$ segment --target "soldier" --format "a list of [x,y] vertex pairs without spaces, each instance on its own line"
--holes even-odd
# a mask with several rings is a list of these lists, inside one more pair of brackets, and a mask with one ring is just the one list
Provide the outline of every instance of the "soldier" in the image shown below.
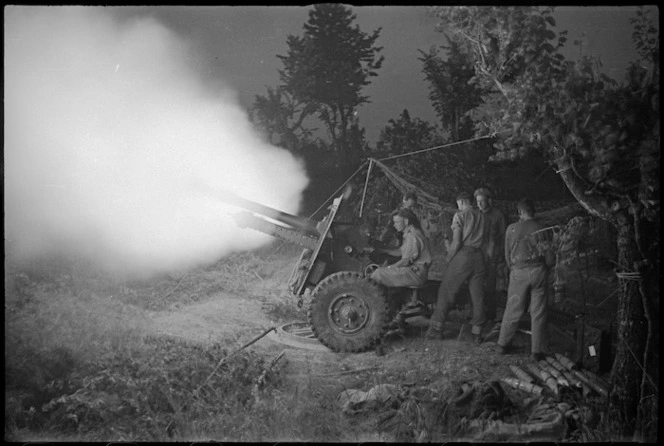
[[506,228],[506,222],[505,217],[499,209],[493,206],[491,194],[489,190],[485,188],[478,188],[474,193],[477,206],[488,221],[489,229],[489,234],[493,239],[494,252],[489,254],[489,256],[486,260],[486,271],[484,293],[486,316],[489,322],[496,320],[497,301],[496,286],[497,270],[504,267],[502,250],[498,248],[503,246],[503,239]]
[[414,193],[410,192],[404,194],[402,201],[398,207],[391,213],[391,217],[389,225],[383,230],[379,238],[383,242],[389,247],[398,247],[401,243],[401,234],[395,230],[392,219],[392,217],[398,213],[402,209],[411,209],[419,221],[417,197]]
[[[383,244],[383,248],[390,248],[398,250],[403,241],[403,234],[395,229],[393,222],[393,218],[401,209],[410,209],[420,221],[419,208],[417,201],[417,196],[411,192],[404,194],[401,204],[390,214],[390,222],[383,230],[377,240]],[[392,263],[398,260],[399,254],[395,257],[382,250],[382,252],[374,252],[371,257],[374,262],[382,265]]]
[[548,279],[548,265],[553,264],[553,255],[550,250],[542,251],[531,235],[543,227],[534,218],[534,206],[530,200],[525,199],[518,202],[517,209],[519,216],[519,221],[508,226],[505,236],[504,254],[506,262],[510,269],[507,303],[501,325],[499,337],[497,344],[497,354],[504,354],[508,353],[511,341],[517,330],[519,322],[530,301],[531,329],[531,345],[532,359],[539,360],[545,357],[546,336],[547,302],[546,290]]
[[[399,260],[391,265],[377,268],[369,277],[374,281],[389,288],[413,286],[421,286],[427,283],[428,271],[432,261],[432,257],[428,241],[422,232],[417,217],[410,209],[401,209],[393,218],[393,223],[396,231],[403,234],[403,242],[400,248],[375,248],[375,251],[383,252],[395,256],[400,256]],[[396,314],[401,307],[401,300],[394,295],[390,299],[391,314]],[[369,247],[368,251],[373,250]]]
[[409,209],[418,217],[418,221],[421,218],[419,206],[417,196],[414,192],[409,192],[404,194],[401,207],[403,209]]
[[473,309],[473,317],[471,321],[474,340],[477,344],[482,343],[481,330],[486,320],[484,304],[484,277],[486,273],[485,260],[487,253],[493,251],[484,214],[473,206],[472,197],[467,193],[460,193],[456,200],[459,211],[454,215],[451,226],[453,234],[453,238],[451,243],[446,242],[448,264],[438,291],[437,303],[426,335],[428,339],[441,339],[443,334],[443,324],[457,292],[463,283],[468,280]]

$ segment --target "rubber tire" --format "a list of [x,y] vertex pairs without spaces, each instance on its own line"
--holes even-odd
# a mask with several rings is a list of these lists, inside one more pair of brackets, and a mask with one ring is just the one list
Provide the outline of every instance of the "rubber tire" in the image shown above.
[[[330,275],[321,281],[312,292],[312,299],[308,313],[309,322],[316,337],[322,344],[336,352],[361,352],[369,349],[378,342],[387,330],[389,309],[387,299],[381,287],[370,279],[357,272],[341,271]],[[357,296],[361,296],[369,308],[369,319],[366,326],[356,333],[348,334],[341,333],[333,328],[328,318],[329,309],[332,301],[341,294],[351,294]]]

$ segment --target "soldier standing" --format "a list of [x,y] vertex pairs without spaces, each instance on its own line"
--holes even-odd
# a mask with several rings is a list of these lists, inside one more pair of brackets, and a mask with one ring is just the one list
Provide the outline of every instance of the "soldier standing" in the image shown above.
[[547,340],[545,331],[548,311],[546,294],[548,269],[547,264],[552,264],[553,257],[550,250],[542,251],[531,235],[542,228],[541,224],[534,220],[534,206],[530,200],[525,199],[518,202],[517,209],[519,216],[519,221],[508,226],[505,236],[504,255],[510,270],[507,302],[501,325],[499,337],[497,344],[497,354],[504,354],[508,353],[511,341],[517,330],[519,321],[526,310],[529,302],[531,320],[531,345],[532,359],[537,360],[544,358]]
[[497,304],[496,281],[498,268],[504,268],[503,257],[500,247],[504,246],[503,238],[506,230],[506,222],[505,217],[501,211],[493,205],[491,192],[485,188],[478,188],[474,193],[477,206],[488,221],[489,233],[493,240],[493,244],[495,248],[493,254],[488,257],[486,261],[486,269],[484,293],[486,316],[489,322],[496,320]]
[[443,325],[456,294],[463,283],[468,280],[473,309],[473,317],[471,321],[474,340],[478,344],[482,342],[481,333],[482,327],[486,321],[484,302],[484,277],[486,273],[485,258],[493,249],[489,235],[487,221],[483,213],[473,206],[472,197],[467,193],[460,193],[456,200],[459,211],[454,215],[451,226],[453,234],[453,238],[451,243],[446,242],[448,264],[438,291],[437,303],[426,335],[428,339],[441,339],[443,335]]

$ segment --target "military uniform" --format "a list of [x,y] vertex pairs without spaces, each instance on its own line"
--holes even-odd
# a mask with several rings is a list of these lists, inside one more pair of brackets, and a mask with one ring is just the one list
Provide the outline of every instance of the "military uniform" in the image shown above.
[[517,331],[519,321],[526,310],[530,300],[531,330],[531,349],[533,354],[544,353],[546,349],[547,295],[547,278],[548,272],[543,253],[538,248],[535,240],[530,235],[543,227],[537,221],[531,219],[520,221],[509,225],[506,231],[504,249],[505,260],[510,268],[510,272],[507,303],[502,320],[498,342],[499,347],[507,347]]
[[[378,238],[379,241],[383,243],[386,247],[393,248],[399,247],[403,241],[403,234],[395,230],[390,217],[390,222],[381,232]],[[422,206],[417,203],[415,203],[412,207],[408,208],[412,211],[421,223],[422,221],[423,210]],[[407,208],[402,204],[393,211],[392,210],[391,216],[395,215],[402,209]]]
[[371,275],[371,279],[387,287],[400,287],[424,285],[427,280],[429,267],[432,261],[432,256],[430,250],[428,241],[421,230],[410,225],[404,230],[403,237],[403,242],[400,248],[401,254],[401,258],[406,260],[407,265],[401,266],[393,266],[381,267],[375,270]]
[[[421,230],[410,225],[405,228],[403,235],[403,242],[400,248],[401,254],[401,260],[395,265],[386,266],[377,268],[369,277],[376,282],[389,288],[405,287],[412,286],[422,286],[427,283],[429,267],[432,261],[432,257],[428,241]],[[401,296],[391,292],[389,298],[390,312],[395,315],[401,307],[402,303]]]
[[506,228],[506,222],[503,213],[497,208],[492,206],[484,215],[488,222],[490,236],[494,240],[495,246],[493,257],[488,259],[486,263],[486,270],[484,295],[486,311],[486,316],[488,320],[492,320],[496,319],[497,304],[496,285],[498,268],[503,266],[503,252],[502,254],[503,239]]
[[480,210],[472,206],[455,214],[452,221],[452,229],[461,228],[461,236],[462,246],[448,264],[438,291],[437,303],[430,321],[430,328],[438,332],[442,332],[443,325],[456,294],[464,282],[468,280],[469,288],[473,309],[473,316],[471,322],[473,334],[479,336],[482,326],[486,322],[484,298],[484,278],[486,271],[484,252],[488,237],[488,227],[486,218]]

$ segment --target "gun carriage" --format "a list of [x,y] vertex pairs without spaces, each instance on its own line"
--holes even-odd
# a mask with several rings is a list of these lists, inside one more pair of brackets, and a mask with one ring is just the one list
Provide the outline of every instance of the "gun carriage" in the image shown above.
[[342,194],[334,199],[323,219],[318,221],[292,215],[245,199],[233,194],[227,194],[224,200],[245,210],[234,215],[237,224],[242,227],[248,227],[286,241],[300,245],[303,249],[288,281],[289,292],[300,299],[308,292],[311,297],[307,315],[313,332],[322,344],[336,352],[359,352],[371,348],[386,332],[390,317],[385,289],[369,279],[370,272],[377,266],[363,249],[373,243],[368,231],[343,218],[350,213],[344,207],[346,197]]

